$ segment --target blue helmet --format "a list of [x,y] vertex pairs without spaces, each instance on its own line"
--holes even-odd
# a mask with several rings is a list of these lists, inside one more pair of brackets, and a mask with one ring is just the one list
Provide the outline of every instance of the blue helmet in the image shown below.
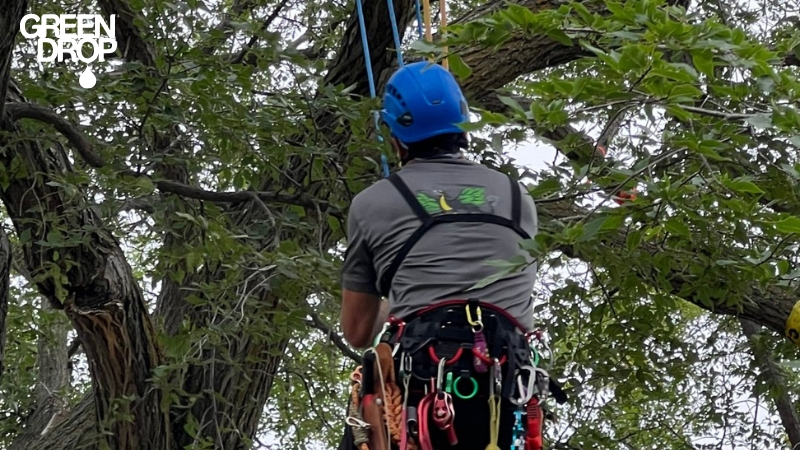
[[391,130],[392,135],[404,143],[415,143],[442,134],[464,132],[457,124],[469,121],[469,113],[466,99],[455,79],[447,70],[437,64],[422,61],[409,64],[401,68],[392,75],[387,84],[383,100],[384,106],[381,112],[381,117]]

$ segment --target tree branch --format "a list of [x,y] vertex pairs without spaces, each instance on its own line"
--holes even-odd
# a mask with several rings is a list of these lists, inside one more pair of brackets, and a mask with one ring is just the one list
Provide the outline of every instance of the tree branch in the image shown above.
[[[168,413],[162,409],[162,393],[150,385],[154,368],[161,364],[162,356],[142,292],[115,236],[107,230],[83,193],[69,195],[48,181],[67,176],[73,168],[61,146],[56,143],[44,148],[34,139],[16,138],[0,155],[0,163],[11,168],[12,160],[23,168],[0,189],[0,196],[18,234],[29,233],[30,239],[21,245],[27,270],[34,276],[38,290],[54,307],[61,308],[74,326],[88,360],[94,394],[92,398],[96,419],[92,423],[108,447],[123,450],[133,449],[152,450],[172,447],[172,437]],[[36,244],[48,239],[48,233],[80,237],[80,242],[72,245],[44,246]],[[6,104],[28,103],[15,87],[6,92]],[[21,132],[15,122],[5,120],[5,130],[13,135]],[[41,275],[56,268],[61,275],[57,277]],[[58,348],[66,357],[66,342]],[[82,424],[85,417],[75,419]]]
[[10,79],[11,64],[13,56],[13,51],[16,41],[16,37],[19,30],[20,22],[28,8],[27,0],[5,0],[0,17],[0,128],[2,128],[3,122],[5,116],[3,100],[9,87]]
[[125,61],[132,62],[139,62],[149,69],[155,66],[155,60],[156,56],[155,51],[151,45],[143,39],[142,35],[134,23],[134,19],[138,15],[125,0],[98,0],[98,4],[107,19],[112,15],[116,15],[115,28],[117,45],[120,53]]
[[336,347],[341,351],[343,355],[353,360],[358,364],[361,364],[362,359],[361,355],[354,351],[346,344],[341,336],[333,330],[333,328],[324,321],[316,312],[313,311],[309,313],[311,319],[305,321],[307,325],[318,330],[323,332]]
[[101,157],[93,151],[91,144],[85,136],[69,122],[50,109],[35,104],[11,102],[12,103],[5,103],[5,107],[10,120],[15,121],[25,118],[37,120],[41,122],[52,126],[67,138],[78,152],[83,160],[93,168],[101,168],[106,165]]
[[[332,207],[325,201],[310,198],[303,193],[293,194],[285,194],[255,191],[219,192],[191,186],[175,181],[162,179],[156,180],[146,174],[136,172],[126,167],[113,167],[123,175],[138,178],[149,178],[160,191],[198,200],[223,203],[242,203],[252,201],[254,196],[265,202],[303,206],[307,208],[320,208],[326,212]],[[12,121],[27,118],[36,120],[51,125],[68,139],[81,157],[90,166],[98,169],[108,166],[102,157],[94,151],[92,144],[80,131],[65,119],[50,109],[29,103],[13,103],[6,103],[7,114]]]
[[[736,303],[729,302],[733,293],[722,291],[705,299],[699,295],[696,288],[702,282],[691,274],[677,269],[666,271],[661,267],[655,267],[652,255],[656,254],[669,255],[667,259],[674,262],[674,267],[681,267],[684,261],[691,256],[649,243],[643,243],[633,250],[627,250],[627,235],[623,232],[609,234],[603,241],[604,251],[610,254],[628,255],[631,260],[637,261],[637,265],[630,268],[642,282],[656,290],[682,299],[713,313],[729,315],[754,321],[782,335],[788,318],[796,301],[791,293],[779,287],[770,286],[765,288],[753,287],[743,289],[737,293],[740,301]],[[559,203],[547,203],[537,208],[541,223],[547,223],[559,227],[564,226],[578,218],[585,218],[590,211],[566,201]],[[597,251],[580,245],[562,245],[556,248],[568,257],[579,259],[589,264],[597,261]]]
[[[271,25],[277,18],[281,10],[285,7],[289,0],[281,0],[281,1],[268,17],[264,21],[260,29],[261,32],[266,32]],[[257,42],[260,36],[254,35],[242,49],[232,62],[234,64],[240,64],[243,60],[245,56]]]

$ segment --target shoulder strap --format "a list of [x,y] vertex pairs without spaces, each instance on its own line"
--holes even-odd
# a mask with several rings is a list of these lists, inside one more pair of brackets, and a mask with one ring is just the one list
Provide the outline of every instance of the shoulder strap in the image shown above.
[[407,203],[418,217],[423,221],[430,217],[430,216],[413,194],[408,187],[402,180],[397,173],[393,173],[388,179],[399,192]]
[[509,175],[509,179],[511,184],[511,200],[512,206],[511,219],[515,227],[521,228],[521,209],[522,203],[520,189],[520,184]]
[[439,223],[487,223],[499,225],[512,229],[524,239],[530,239],[529,235],[521,227],[521,199],[520,186],[516,181],[509,177],[511,184],[511,198],[512,206],[511,219],[492,214],[455,213],[432,216],[425,210],[402,179],[395,173],[389,177],[389,180],[398,191],[417,216],[422,222],[397,253],[389,267],[380,279],[379,292],[384,296],[388,296],[393,279],[401,264],[415,245],[428,230]]

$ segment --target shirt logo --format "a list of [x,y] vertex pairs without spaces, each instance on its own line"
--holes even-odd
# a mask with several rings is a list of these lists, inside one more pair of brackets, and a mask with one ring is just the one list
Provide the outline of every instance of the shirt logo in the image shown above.
[[443,190],[421,191],[417,191],[416,198],[421,205],[429,214],[433,215],[451,213],[477,213],[490,214],[494,213],[494,208],[498,200],[497,196],[486,195],[486,187],[468,187],[456,192]]

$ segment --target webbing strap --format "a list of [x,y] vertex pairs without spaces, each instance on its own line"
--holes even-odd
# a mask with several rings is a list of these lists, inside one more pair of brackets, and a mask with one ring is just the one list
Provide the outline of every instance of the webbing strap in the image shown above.
[[380,280],[380,291],[382,296],[388,296],[394,276],[402,263],[412,249],[427,231],[437,224],[444,223],[485,223],[494,224],[512,229],[524,239],[532,238],[521,228],[521,197],[520,186],[516,181],[509,177],[511,189],[512,210],[510,219],[498,215],[482,213],[454,213],[435,216],[431,216],[423,207],[397,173],[396,173],[391,175],[388,179],[397,190],[422,223],[407,240],[395,256],[389,267]]

